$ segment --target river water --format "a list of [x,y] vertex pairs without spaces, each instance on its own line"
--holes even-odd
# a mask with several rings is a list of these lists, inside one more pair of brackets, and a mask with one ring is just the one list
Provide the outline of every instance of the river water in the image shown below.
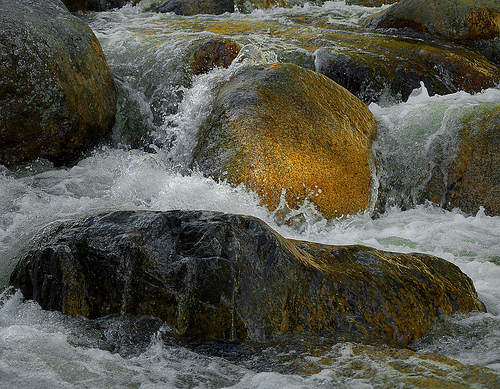
[[[492,88],[473,95],[464,92],[430,97],[423,83],[406,102],[389,98],[369,106],[380,124],[380,133],[374,148],[386,157],[385,178],[399,173],[402,193],[387,193],[388,207],[375,219],[368,213],[327,221],[307,201],[300,210],[303,222],[290,227],[276,224],[273,212],[260,205],[256,195],[242,186],[235,188],[186,169],[196,130],[209,110],[213,87],[231,76],[238,68],[219,69],[191,80],[184,71],[186,52],[194,40],[220,33],[263,52],[252,60],[271,62],[288,58],[304,58],[303,62],[315,66],[314,50],[306,50],[290,33],[311,34],[322,40],[321,24],[356,30],[360,19],[380,9],[349,6],[339,1],[318,6],[298,5],[293,8],[209,16],[186,17],[145,12],[147,4],[84,16],[99,38],[121,91],[119,122],[108,142],[98,146],[75,166],[54,168],[48,161],[36,161],[11,170],[0,166],[0,289],[6,287],[17,256],[45,224],[107,210],[144,209],[202,209],[252,215],[261,218],[285,237],[337,245],[360,244],[397,252],[423,252],[439,256],[457,265],[471,278],[488,312],[444,318],[429,335],[411,346],[412,351],[332,340],[322,337],[283,337],[268,345],[184,344],[167,337],[168,328],[149,326],[141,335],[133,329],[140,325],[111,317],[98,323],[42,310],[36,303],[25,301],[20,293],[7,290],[0,297],[0,388],[221,388],[305,388],[440,387],[441,383],[458,384],[473,376],[477,387],[499,387],[500,371],[500,217],[486,216],[482,210],[469,216],[458,210],[448,211],[430,203],[418,204],[414,201],[428,174],[435,143],[452,155],[456,118],[463,110],[485,102],[500,102],[500,89]],[[133,148],[123,145],[140,142],[126,129],[136,126],[146,135],[140,140],[145,147]],[[462,366],[428,353],[434,353],[474,367],[464,373]],[[299,22],[305,20],[319,20],[317,25]]]

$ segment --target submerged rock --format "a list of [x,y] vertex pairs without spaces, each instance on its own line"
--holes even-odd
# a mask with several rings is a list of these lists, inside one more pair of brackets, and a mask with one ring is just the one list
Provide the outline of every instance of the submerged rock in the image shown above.
[[424,335],[439,315],[483,309],[470,279],[454,265],[435,257],[422,254],[399,254],[381,251],[361,246],[332,246],[285,239],[260,220],[253,217],[202,211],[120,211],[91,216],[83,219],[57,223],[47,228],[23,255],[11,276],[11,284],[22,291],[25,297],[37,301],[44,309],[59,310],[68,315],[83,315],[92,319],[111,314],[132,315],[150,315],[161,318],[176,335],[233,340],[269,341],[276,334],[309,332],[316,333],[326,332],[351,339],[379,341],[402,346]]
[[372,159],[370,147],[376,132],[375,117],[363,103],[345,89],[322,75],[291,64],[275,64],[249,67],[235,76],[217,90],[210,114],[199,130],[198,143],[194,151],[194,165],[210,176],[237,185],[242,183],[258,193],[264,204],[273,209],[279,207],[282,193],[289,208],[299,208],[306,199],[314,203],[323,215],[328,218],[365,211],[370,206],[372,185]]
[[379,28],[407,28],[450,39],[468,39],[473,40],[500,37],[500,2],[496,0],[417,0],[401,0],[396,4],[368,18],[364,22],[365,26]]
[[39,0],[5,0],[0,3],[0,99],[0,164],[9,165],[41,157],[63,164],[101,137],[112,126],[116,110],[116,93],[114,81],[96,37],[88,26],[70,13],[60,0],[43,1]]

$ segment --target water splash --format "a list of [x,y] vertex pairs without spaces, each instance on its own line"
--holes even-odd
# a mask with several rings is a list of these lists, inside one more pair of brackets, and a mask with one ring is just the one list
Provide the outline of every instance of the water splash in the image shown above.
[[477,94],[470,94],[463,91],[444,96],[436,95],[431,97],[422,82],[421,87],[414,90],[406,102],[386,107],[373,103],[369,107],[379,123],[378,135],[373,147],[381,159],[379,175],[383,200],[389,206],[395,205],[407,209],[424,202],[422,195],[430,181],[435,177],[433,173],[436,168],[441,172],[444,188],[448,187],[447,176],[448,167],[455,161],[459,147],[460,132],[463,128],[462,117],[474,106],[485,103],[500,101],[500,88],[491,88]]

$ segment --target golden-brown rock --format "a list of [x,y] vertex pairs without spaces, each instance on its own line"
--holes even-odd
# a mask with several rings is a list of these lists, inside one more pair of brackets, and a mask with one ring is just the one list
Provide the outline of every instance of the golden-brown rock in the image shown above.
[[234,185],[243,184],[258,193],[265,205],[274,210],[279,204],[282,192],[286,191],[285,197],[289,207],[297,208],[308,198],[328,218],[365,211],[370,206],[372,185],[372,159],[370,147],[376,133],[375,119],[364,103],[340,86],[324,76],[291,64],[276,64],[251,67],[236,75],[218,90],[211,113],[200,129],[197,146],[194,152],[194,163],[207,175],[225,180]]
[[240,45],[233,41],[228,39],[219,38],[210,39],[203,42],[197,47],[193,55],[193,59],[191,66],[194,74],[199,74],[206,73],[214,68],[219,67],[227,68],[237,56],[241,48]]

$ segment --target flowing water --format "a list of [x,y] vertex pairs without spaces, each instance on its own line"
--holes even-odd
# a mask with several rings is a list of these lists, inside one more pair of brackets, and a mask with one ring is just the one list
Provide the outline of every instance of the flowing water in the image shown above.
[[[366,213],[327,222],[307,201],[300,210],[303,222],[292,227],[276,224],[273,212],[260,205],[256,195],[242,186],[235,188],[186,169],[197,128],[207,114],[214,86],[226,80],[248,62],[299,59],[313,68],[318,61],[314,47],[325,43],[321,28],[349,29],[355,34],[364,34],[357,29],[360,19],[380,9],[349,6],[340,0],[319,6],[298,5],[293,8],[207,16],[186,17],[145,12],[147,4],[84,16],[101,42],[120,89],[119,121],[107,144],[100,145],[74,166],[57,168],[42,160],[11,169],[0,168],[0,289],[5,287],[16,260],[35,233],[48,223],[107,210],[142,209],[201,209],[255,215],[286,237],[338,245],[361,244],[397,252],[422,252],[437,255],[457,265],[470,277],[489,312],[443,318],[429,335],[412,345],[412,351],[329,339],[321,336],[279,338],[271,344],[183,344],[168,337],[168,330],[158,325],[110,318],[97,322],[42,310],[36,303],[24,301],[21,294],[7,289],[0,297],[0,388],[222,388],[306,388],[439,387],[443,384],[498,388],[500,376],[500,217],[486,216],[482,210],[471,216],[457,210],[447,211],[431,203],[419,204],[415,199],[428,178],[434,150],[438,149],[450,159],[457,148],[453,141],[460,112],[480,103],[500,101],[500,89],[493,88],[474,95],[463,92],[442,96],[429,96],[424,84],[405,102],[389,99],[369,106],[381,126],[375,148],[385,159],[384,179],[398,178],[402,190],[398,193],[387,193],[388,207],[377,219]],[[193,41],[224,33],[244,45],[253,44],[254,54],[227,69],[219,69],[191,79],[185,70],[185,60]],[[305,48],[303,34],[316,38],[312,48]],[[140,126],[141,137],[129,131]],[[135,142],[143,148],[124,147]],[[140,333],[133,329],[140,325],[146,329]],[[434,354],[461,362],[455,364]],[[472,365],[466,371],[461,364]]]

